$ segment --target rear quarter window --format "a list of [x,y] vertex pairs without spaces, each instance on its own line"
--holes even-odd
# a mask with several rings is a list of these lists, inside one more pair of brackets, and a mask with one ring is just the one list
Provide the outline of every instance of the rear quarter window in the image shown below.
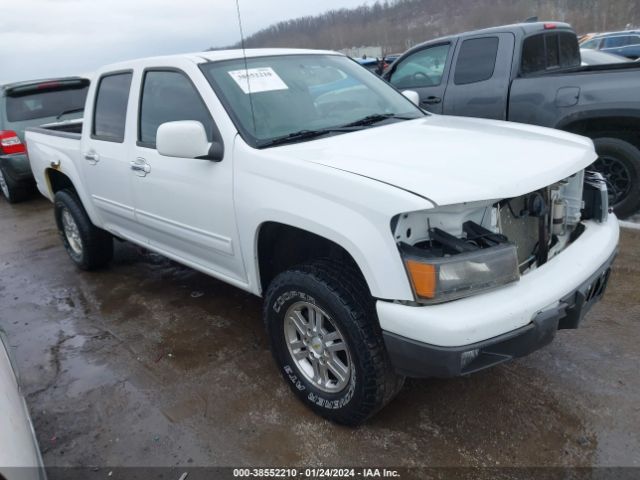
[[522,49],[521,74],[526,75],[555,69],[576,67],[580,66],[581,61],[577,39],[573,32],[550,32],[533,35],[524,40]]
[[490,79],[493,75],[497,56],[499,42],[497,37],[488,37],[486,38],[468,39],[463,42],[457,59],[454,77],[454,84],[459,85],[474,83]]
[[14,96],[9,94],[6,98],[6,114],[8,122],[19,122],[54,117],[62,114],[65,112],[76,111],[84,107],[87,94],[88,86],[63,89],[59,90],[45,90]]

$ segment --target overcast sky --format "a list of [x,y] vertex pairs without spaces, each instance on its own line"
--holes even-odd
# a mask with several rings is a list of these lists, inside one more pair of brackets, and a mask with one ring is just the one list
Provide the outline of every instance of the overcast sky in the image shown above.
[[[101,65],[133,58],[204,50],[211,46],[225,46],[237,42],[239,38],[235,0],[16,0],[5,6],[0,17],[0,83],[62,75],[89,73]],[[278,21],[320,13],[334,8],[353,7],[371,2],[364,0],[325,0],[318,2],[299,0],[239,0],[245,36]]]

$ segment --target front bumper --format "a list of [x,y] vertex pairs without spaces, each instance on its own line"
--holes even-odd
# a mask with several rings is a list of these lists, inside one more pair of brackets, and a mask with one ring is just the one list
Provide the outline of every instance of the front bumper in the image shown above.
[[604,294],[609,278],[615,252],[592,276],[573,292],[563,298],[555,305],[547,310],[539,312],[528,325],[487,340],[463,346],[453,347],[440,347],[411,340],[389,332],[383,332],[385,344],[393,365],[398,373],[412,377],[436,377],[445,378],[468,374],[493,366],[511,359],[524,356],[550,343],[559,329],[576,329],[587,312]]
[[619,228],[615,216],[611,215],[606,223],[585,222],[584,233],[562,252],[540,268],[522,277],[520,281],[484,294],[439,305],[425,306],[413,306],[381,301],[377,301],[377,310],[385,341],[391,360],[398,372],[415,377],[449,377],[473,372],[513,358],[523,356],[549,343],[559,328],[576,328],[588,310],[603,294],[617,247]]

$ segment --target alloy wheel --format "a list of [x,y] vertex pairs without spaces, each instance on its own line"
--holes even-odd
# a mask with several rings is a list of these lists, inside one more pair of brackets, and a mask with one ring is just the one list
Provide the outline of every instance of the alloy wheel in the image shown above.
[[348,345],[343,335],[332,318],[324,311],[314,304],[304,301],[294,303],[290,306],[285,316],[284,328],[285,340],[290,354],[303,376],[317,388],[328,393],[341,392],[348,384],[351,376],[352,364],[351,356]]
[[73,253],[80,256],[83,251],[82,241],[78,227],[73,217],[70,213],[68,209],[64,208],[62,211],[61,215],[63,230],[68,243]]

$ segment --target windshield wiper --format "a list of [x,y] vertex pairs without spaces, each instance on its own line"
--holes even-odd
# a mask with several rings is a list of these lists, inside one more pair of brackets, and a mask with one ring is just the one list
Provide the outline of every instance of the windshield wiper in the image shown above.
[[327,134],[335,132],[350,132],[355,130],[349,126],[344,126],[342,127],[335,127],[312,130],[306,129],[291,133],[287,135],[269,140],[259,144],[258,147],[263,147],[272,146],[295,142],[301,140],[312,139]]
[[59,120],[63,115],[73,113],[84,111],[84,107],[79,107],[81,108],[75,108],[62,111],[61,113],[56,116],[56,120]]
[[410,120],[420,117],[406,117],[391,113],[379,114],[370,115],[358,120],[341,126],[312,130],[308,129],[302,130],[280,137],[272,139],[258,145],[259,148],[284,144],[302,140],[310,139],[334,132],[352,132],[357,130],[361,127],[367,126],[390,118],[404,120]]
[[391,113],[387,113],[383,114],[377,114],[369,115],[348,124],[344,125],[344,127],[348,127],[365,126],[380,122],[391,118],[396,119],[405,120],[409,120],[420,117],[406,117]]

